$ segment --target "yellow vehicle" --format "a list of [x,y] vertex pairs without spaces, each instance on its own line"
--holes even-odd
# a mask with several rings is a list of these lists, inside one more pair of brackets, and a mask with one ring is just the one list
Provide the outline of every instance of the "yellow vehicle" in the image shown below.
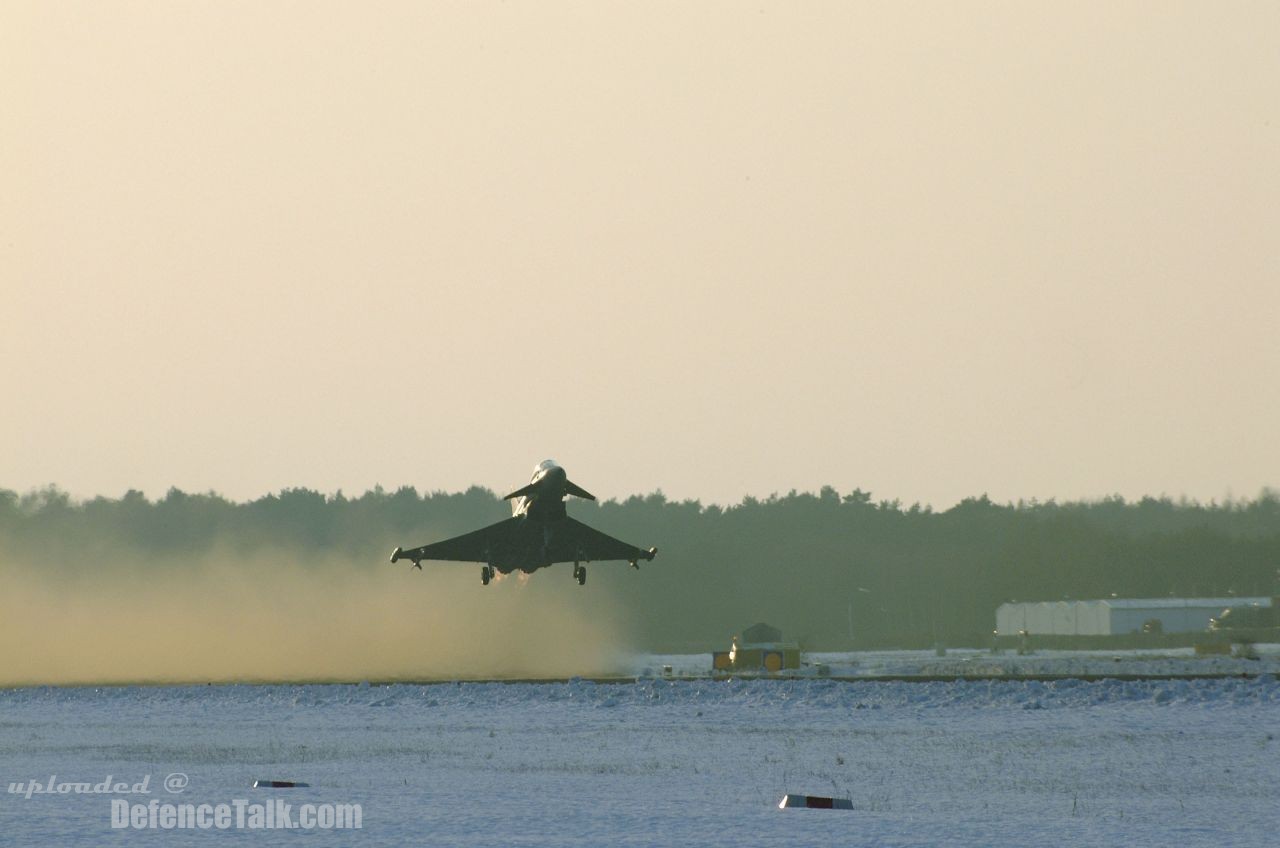
[[783,641],[781,631],[766,624],[759,623],[744,630],[741,636],[734,636],[730,651],[713,653],[713,670],[720,672],[751,673],[771,673],[800,668],[800,649],[797,643]]

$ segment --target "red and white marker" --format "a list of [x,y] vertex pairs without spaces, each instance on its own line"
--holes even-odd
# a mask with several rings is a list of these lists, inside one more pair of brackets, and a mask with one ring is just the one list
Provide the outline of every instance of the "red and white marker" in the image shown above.
[[778,805],[780,809],[798,808],[819,809],[830,809],[853,810],[851,799],[793,794],[787,794]]

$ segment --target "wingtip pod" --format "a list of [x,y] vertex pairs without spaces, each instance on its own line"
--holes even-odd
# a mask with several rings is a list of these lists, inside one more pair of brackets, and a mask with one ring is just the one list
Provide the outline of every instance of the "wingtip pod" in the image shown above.
[[645,559],[648,561],[652,561],[655,557],[657,552],[657,547],[651,547],[647,550]]
[[390,563],[396,563],[400,557],[402,553],[402,547],[397,546],[393,552],[390,558]]

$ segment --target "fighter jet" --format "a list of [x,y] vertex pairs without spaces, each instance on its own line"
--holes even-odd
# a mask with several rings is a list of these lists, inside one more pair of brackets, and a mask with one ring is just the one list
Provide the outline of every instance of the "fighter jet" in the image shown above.
[[550,459],[536,465],[531,482],[504,497],[512,502],[513,517],[464,535],[406,550],[397,547],[391,556],[391,563],[407,559],[419,570],[423,560],[482,562],[482,583],[487,586],[497,573],[508,574],[517,570],[528,573],[559,562],[574,562],[573,576],[580,586],[586,583],[586,563],[593,561],[625,561],[638,570],[640,560],[651,561],[656,555],[656,548],[641,549],[609,536],[567,516],[564,500],[568,495],[595,501],[594,496],[569,480],[564,469]]

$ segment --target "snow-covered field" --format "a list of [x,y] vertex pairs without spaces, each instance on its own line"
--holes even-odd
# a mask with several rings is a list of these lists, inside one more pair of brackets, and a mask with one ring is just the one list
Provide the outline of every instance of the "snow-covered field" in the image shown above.
[[[0,691],[0,784],[138,782],[149,775],[146,795],[6,793],[0,800],[0,845],[199,844],[414,845],[1152,845],[1261,846],[1277,844],[1280,827],[1280,682],[1266,675],[1249,680],[845,682],[819,679],[715,681],[643,679],[635,683],[246,686],[35,688]],[[361,804],[362,828],[357,831],[140,830],[111,828],[111,801],[228,804],[236,800]],[[854,811],[779,810],[776,803],[787,792],[850,797]],[[311,788],[270,790],[249,788],[255,778],[307,781]],[[166,777],[177,772],[190,779],[180,794],[165,791]]]
[[[1024,656],[1008,650],[996,654],[978,649],[950,649],[939,655],[931,651],[897,650],[804,654],[805,667],[793,673],[798,676],[817,676],[817,664],[825,665],[830,676],[851,678],[957,676],[987,677],[1052,676],[1137,676],[1200,677],[1222,675],[1280,674],[1280,644],[1257,644],[1250,649],[1250,656],[1226,655],[1197,656],[1192,648],[1141,650],[1035,651]],[[710,654],[640,656],[626,663],[627,673],[643,676],[661,676],[666,665],[676,677],[705,676],[710,673]]]

